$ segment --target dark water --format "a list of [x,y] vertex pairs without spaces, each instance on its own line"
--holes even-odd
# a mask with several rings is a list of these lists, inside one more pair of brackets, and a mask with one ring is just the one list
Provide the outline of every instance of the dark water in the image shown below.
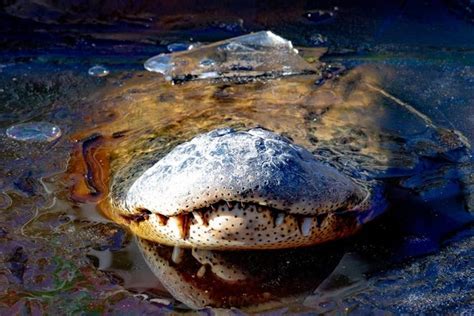
[[[471,144],[474,140],[474,26],[469,5],[461,1],[431,2],[405,1],[383,3],[310,2],[302,1],[264,3],[251,1],[238,3],[187,1],[183,3],[136,2],[124,4],[108,1],[99,4],[10,1],[0,10],[0,140],[2,147],[0,165],[0,306],[2,314],[35,314],[110,313],[115,314],[172,313],[190,311],[185,302],[175,300],[147,266],[132,235],[126,229],[105,218],[96,207],[102,195],[73,191],[91,169],[109,177],[99,153],[85,171],[75,169],[77,151],[91,135],[103,135],[104,143],[91,142],[91,149],[102,146],[113,155],[112,172],[151,149],[161,151],[210,128],[233,125],[247,127],[257,124],[284,133],[320,156],[335,143],[342,154],[336,164],[354,161],[385,182],[391,209],[351,239],[320,247],[248,256],[238,264],[252,266],[251,273],[262,277],[257,285],[224,290],[223,301],[238,307],[242,301],[230,299],[247,291],[249,295],[273,295],[273,304],[241,308],[246,311],[257,310],[278,313],[473,313],[473,234],[471,213],[474,209],[472,149],[466,147],[461,161],[455,152],[442,149],[434,136],[439,129],[458,130]],[[296,47],[327,47],[322,78],[289,78],[258,84],[227,86],[192,82],[174,86],[143,69],[145,59],[177,47],[169,44],[209,43],[261,30],[270,30],[292,41]],[[60,126],[62,136],[50,142],[23,142],[6,137],[7,128],[15,124],[42,121]],[[345,152],[350,146],[364,146],[364,155],[377,158],[377,162],[351,157]],[[334,104],[343,109],[321,119],[317,108]],[[89,75],[89,68],[101,64],[111,73],[101,78]],[[365,144],[363,138],[384,134],[383,142]],[[107,144],[108,136],[127,131],[118,143]],[[201,313],[218,313],[224,311],[207,309]],[[213,286],[202,281],[200,290]],[[227,260],[238,261],[229,253]]]

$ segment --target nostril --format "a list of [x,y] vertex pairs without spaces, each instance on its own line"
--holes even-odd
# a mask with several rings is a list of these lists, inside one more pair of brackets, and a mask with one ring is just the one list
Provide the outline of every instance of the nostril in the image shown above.
[[150,215],[151,214],[153,213],[149,210],[145,208],[138,208],[137,211],[137,213],[146,214]]

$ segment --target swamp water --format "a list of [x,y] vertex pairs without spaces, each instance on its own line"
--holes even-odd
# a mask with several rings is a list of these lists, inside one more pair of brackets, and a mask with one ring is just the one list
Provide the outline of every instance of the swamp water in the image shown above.
[[[192,312],[188,306],[198,308],[203,301],[221,307],[238,306],[243,311],[265,311],[269,313],[404,312],[460,312],[472,310],[472,253],[473,169],[472,160],[474,83],[472,25],[446,13],[446,19],[466,32],[464,42],[454,37],[440,47],[414,47],[408,38],[400,44],[389,25],[412,26],[412,19],[386,20],[376,29],[389,35],[390,44],[372,43],[373,47],[355,47],[350,37],[339,30],[359,13],[341,8],[336,9],[339,20],[325,11],[311,12],[308,19],[292,21],[310,11],[288,12],[287,37],[304,44],[297,54],[283,41],[286,52],[271,59],[257,47],[244,48],[245,62],[230,68],[208,44],[260,29],[241,30],[239,24],[205,24],[228,33],[208,32],[191,51],[186,43],[192,30],[199,36],[201,23],[175,34],[173,28],[155,37],[165,41],[154,52],[142,34],[135,39],[119,27],[100,35],[81,28],[57,33],[65,37],[74,30],[100,48],[83,49],[82,43],[48,48],[23,42],[24,50],[6,50],[0,70],[1,140],[0,245],[1,249],[0,306],[4,314],[124,313],[128,314]],[[251,279],[246,283],[225,285],[212,274],[197,276],[200,267],[187,252],[180,266],[168,264],[172,248],[153,246],[165,259],[161,274],[183,276],[181,283],[154,275],[143,258],[137,241],[127,229],[107,219],[107,200],[110,176],[126,172],[131,158],[145,161],[156,150],[164,155],[176,145],[196,135],[220,127],[248,128],[262,126],[289,137],[329,163],[385,182],[390,209],[352,238],[327,245],[293,250],[223,254],[227,265],[244,269]],[[176,52],[197,62],[189,69],[169,71],[170,55],[159,59],[163,75],[143,69],[143,63],[157,53]],[[331,22],[334,30],[316,38],[336,38],[339,44],[326,43],[330,49],[310,47],[311,36],[301,40],[310,25],[323,32]],[[238,310],[205,309],[196,313],[242,313]],[[191,285],[193,296],[186,298],[178,295]],[[243,49],[230,40],[233,51]],[[141,33],[140,27],[130,28],[134,32]],[[266,26],[273,26],[270,16]]]

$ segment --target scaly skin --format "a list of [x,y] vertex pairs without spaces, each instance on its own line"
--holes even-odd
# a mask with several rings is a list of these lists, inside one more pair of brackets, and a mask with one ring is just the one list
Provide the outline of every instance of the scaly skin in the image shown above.
[[163,244],[180,247],[219,250],[279,249],[312,245],[349,236],[357,231],[361,225],[379,214],[386,206],[377,184],[357,182],[330,166],[316,159],[310,152],[279,135],[260,128],[243,131],[237,131],[229,128],[211,131],[178,146],[138,177],[114,178],[111,187],[111,194],[114,216],[140,237]]

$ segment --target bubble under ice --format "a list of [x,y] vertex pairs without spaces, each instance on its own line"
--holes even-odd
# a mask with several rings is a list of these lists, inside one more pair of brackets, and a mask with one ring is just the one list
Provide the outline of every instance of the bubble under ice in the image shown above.
[[99,77],[103,77],[107,76],[110,72],[106,67],[100,65],[96,65],[90,68],[89,67],[88,73],[90,76]]
[[172,43],[166,46],[169,52],[173,52],[184,51],[192,49],[194,47],[193,44],[185,43]]
[[301,57],[293,46],[291,42],[269,31],[261,31],[246,35],[176,53],[157,55],[147,60],[144,65],[146,70],[163,74],[167,80],[181,80],[227,78],[270,76],[274,77],[310,73],[315,72],[315,68]]
[[60,128],[52,123],[44,122],[28,122],[30,123],[25,123],[14,125],[10,127],[6,130],[6,135],[10,138],[20,141],[49,142],[50,142],[60,137],[62,133]]

